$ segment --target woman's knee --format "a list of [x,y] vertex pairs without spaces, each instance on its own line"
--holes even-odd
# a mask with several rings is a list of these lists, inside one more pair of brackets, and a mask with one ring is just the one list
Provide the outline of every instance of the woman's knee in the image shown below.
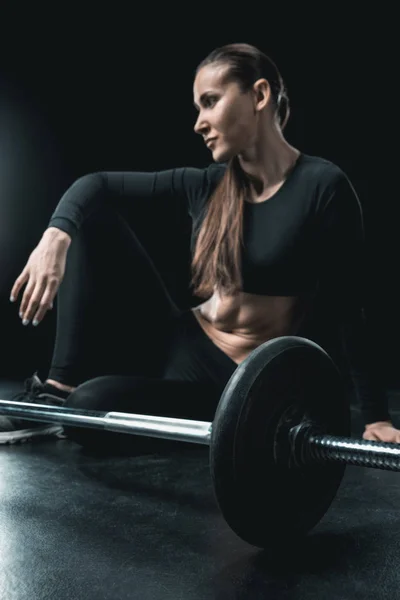
[[104,412],[121,412],[181,418],[200,418],[212,420],[221,394],[221,389],[209,384],[196,381],[178,380],[168,380],[160,378],[141,376],[104,375],[86,381],[78,386],[68,397],[65,406],[72,409]]
[[[121,377],[100,376],[86,381],[78,386],[69,396],[64,407],[79,411],[95,411],[100,418],[106,413],[111,411],[126,412],[129,405],[126,390],[121,384]],[[100,428],[82,427],[71,425],[63,428],[68,439],[93,452],[105,452],[109,454],[129,453],[135,450],[135,442],[132,437],[122,433],[104,431]],[[120,402],[123,395],[124,401]]]
[[[69,396],[64,407],[80,411],[95,411],[101,418],[108,412],[114,412],[144,414],[158,416],[185,417],[190,418],[192,412],[196,413],[194,392],[199,387],[191,382],[179,381],[173,382],[154,378],[104,375],[88,380],[81,384]],[[71,425],[64,428],[66,436],[71,440],[86,448],[96,452],[117,453],[129,453],[155,446],[153,439],[140,436],[75,426]]]
[[[133,383],[136,378],[121,376],[113,376],[105,375],[92,378],[82,383],[69,395],[66,406],[73,409],[90,410],[102,412],[108,412],[117,410],[123,412],[132,404],[132,399]],[[129,391],[127,384],[129,378]]]

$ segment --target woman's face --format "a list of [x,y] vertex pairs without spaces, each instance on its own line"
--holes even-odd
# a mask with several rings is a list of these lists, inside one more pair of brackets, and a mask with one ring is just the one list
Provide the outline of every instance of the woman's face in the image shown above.
[[257,138],[258,120],[260,105],[257,101],[257,94],[255,88],[243,93],[236,81],[231,81],[226,77],[227,66],[219,64],[212,64],[201,68],[196,76],[193,89],[194,97],[194,103],[199,113],[194,129],[196,133],[202,135],[216,162],[224,162],[237,155],[254,145]]

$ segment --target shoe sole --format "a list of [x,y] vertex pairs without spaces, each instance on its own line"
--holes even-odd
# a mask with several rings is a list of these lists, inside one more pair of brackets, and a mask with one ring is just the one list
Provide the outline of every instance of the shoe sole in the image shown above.
[[38,438],[48,436],[64,437],[63,432],[63,427],[52,425],[52,426],[35,429],[16,430],[15,432],[9,431],[4,433],[0,433],[0,444],[10,444],[23,443],[32,439],[33,438]]

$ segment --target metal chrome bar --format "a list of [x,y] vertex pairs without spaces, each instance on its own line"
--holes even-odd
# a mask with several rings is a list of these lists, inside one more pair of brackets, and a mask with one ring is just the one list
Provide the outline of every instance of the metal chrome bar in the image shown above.
[[129,413],[92,411],[47,405],[0,400],[0,414],[29,420],[110,431],[166,439],[196,443],[206,445],[210,445],[212,423],[201,421],[133,414]]
[[372,441],[361,439],[347,438],[343,438],[326,435],[312,435],[306,440],[307,450],[304,456],[307,463],[312,462],[319,462],[323,464],[330,463],[344,463],[350,465],[396,471],[400,471],[400,444]]

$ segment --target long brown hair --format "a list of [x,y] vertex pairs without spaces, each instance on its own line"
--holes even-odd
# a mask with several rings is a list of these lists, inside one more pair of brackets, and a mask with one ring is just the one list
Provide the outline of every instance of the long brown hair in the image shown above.
[[[241,249],[243,242],[243,213],[245,199],[249,189],[249,180],[240,167],[237,156],[228,161],[225,172],[208,201],[206,213],[198,235],[191,265],[193,292],[195,296],[207,298],[212,295],[215,289],[223,290],[225,294],[233,295],[241,288]],[[269,83],[278,121],[283,131],[290,114],[289,100],[284,82],[274,62],[257,48],[247,44],[228,44],[212,51],[197,67],[196,74],[202,67],[214,63],[222,64],[228,67],[228,80],[237,82],[243,92],[249,91],[257,79],[265,78]]]

